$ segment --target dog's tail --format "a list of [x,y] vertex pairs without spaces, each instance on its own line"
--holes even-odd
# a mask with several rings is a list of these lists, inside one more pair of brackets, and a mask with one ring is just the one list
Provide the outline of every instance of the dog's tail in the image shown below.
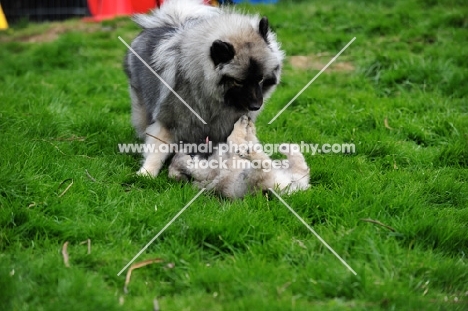
[[134,21],[143,28],[173,27],[176,28],[182,27],[185,22],[191,20],[215,16],[220,14],[221,10],[217,8],[205,5],[203,0],[166,0],[160,8],[154,10],[149,14],[138,14],[133,17]]

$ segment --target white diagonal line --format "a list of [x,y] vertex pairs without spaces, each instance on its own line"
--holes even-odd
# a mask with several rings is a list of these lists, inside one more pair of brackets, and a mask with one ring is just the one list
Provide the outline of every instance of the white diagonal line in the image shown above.
[[182,213],[196,200],[198,196],[202,194],[206,189],[207,188],[202,188],[193,199],[182,208],[183,209],[173,217],[164,228],[159,231],[153,239],[144,246],[137,255],[135,255],[133,259],[117,274],[118,276],[130,266],[147,248],[165,231]]
[[207,123],[187,104],[184,99],[177,94],[171,87],[171,86],[164,81],[140,56],[119,36],[120,41],[142,62],[157,78],[159,78],[162,83],[180,100],[192,113],[206,125]]
[[339,256],[322,238],[304,221],[287,203],[271,188],[268,189],[288,208],[305,226],[323,243],[340,261],[355,275],[357,275],[357,273]]
[[272,118],[268,124],[270,124],[284,112],[297,97],[298,97],[324,72],[341,54],[343,52],[349,47],[356,38],[355,36],[335,57],[331,59],[329,63],[308,83],[287,105],[281,110],[280,110],[274,118]]

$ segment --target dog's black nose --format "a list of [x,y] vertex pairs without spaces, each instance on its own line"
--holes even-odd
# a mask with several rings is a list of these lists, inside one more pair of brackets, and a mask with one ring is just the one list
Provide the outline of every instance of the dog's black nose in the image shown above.
[[251,111],[256,111],[260,109],[263,103],[263,100],[258,100],[256,101],[250,102],[248,106],[248,109]]

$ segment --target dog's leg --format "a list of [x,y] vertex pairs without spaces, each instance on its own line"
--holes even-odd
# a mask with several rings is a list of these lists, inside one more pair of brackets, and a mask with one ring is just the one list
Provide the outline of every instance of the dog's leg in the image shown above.
[[249,172],[248,182],[251,189],[255,191],[260,190],[267,190],[275,187],[275,171],[272,167],[272,161],[268,155],[262,151],[257,151],[253,150],[245,155],[243,159],[250,161],[251,164]]
[[233,131],[231,133],[228,137],[227,139],[228,143],[230,143],[236,145],[246,144],[247,128],[249,124],[249,118],[245,115],[244,115],[240,117],[240,118],[234,125]]
[[251,144],[258,144],[259,142],[259,141],[256,135],[256,129],[252,119],[249,119],[248,125],[247,126],[246,141],[251,142],[253,143]]
[[145,131],[148,125],[148,119],[147,121],[148,116],[147,112],[141,100],[140,101],[140,96],[137,90],[130,86],[129,91],[132,104],[131,107],[132,107],[131,120],[133,125],[136,130],[137,134],[140,139],[145,140]]
[[262,148],[255,148],[262,146],[257,145],[259,142],[256,136],[256,131],[255,126],[251,119],[250,120],[247,116],[243,116],[235,123],[233,131],[228,138],[229,143],[237,144],[238,149],[236,152],[240,157],[246,159],[250,161],[255,160],[260,160],[262,161],[267,160],[271,161],[267,154],[263,152]]
[[[173,138],[169,130],[165,128],[162,124],[157,121],[146,128],[146,133],[151,134],[146,136],[145,143],[147,148],[144,154],[144,164],[137,173],[141,175],[149,175],[154,177],[157,176],[162,166],[171,153],[169,152],[170,148],[169,144],[173,143]],[[165,146],[161,148],[162,145],[168,145]]]
[[255,149],[255,145],[259,143],[259,142],[256,136],[256,132],[254,124],[250,118],[244,115],[234,124],[234,128],[231,134],[227,139],[229,145],[229,149],[234,149],[236,154],[243,158],[245,157]]
[[300,172],[308,172],[309,170],[308,166],[302,153],[299,151],[300,149],[299,145],[295,144],[281,144],[279,149],[282,154],[287,156],[287,158],[289,162],[289,166],[292,170]]
[[303,155],[299,150],[299,145],[295,144],[282,144],[280,147],[280,152],[287,156],[287,160],[282,161],[288,161],[288,167],[287,172],[289,173],[290,183],[287,187],[282,188],[281,190],[289,194],[299,190],[307,190],[310,186],[309,182],[310,180],[310,170],[307,164]]
[[256,135],[256,130],[253,122],[250,118],[245,128],[245,139],[249,146],[248,152],[242,156],[242,158],[251,162],[251,168],[249,176],[249,181],[250,187],[256,191],[259,190],[267,190],[275,187],[275,174],[272,165],[272,159],[263,151],[263,147],[259,145],[259,141]]

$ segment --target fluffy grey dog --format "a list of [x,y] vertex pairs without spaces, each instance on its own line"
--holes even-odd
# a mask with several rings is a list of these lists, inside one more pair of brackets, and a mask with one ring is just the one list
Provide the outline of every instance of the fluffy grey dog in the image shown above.
[[[195,115],[130,51],[125,58],[124,67],[129,80],[132,105],[132,122],[140,138],[145,139],[145,143],[157,145],[168,143],[202,143],[209,139],[215,145],[226,140],[240,116],[247,114],[254,121],[264,102],[271,94],[279,81],[284,53],[280,50],[275,34],[269,29],[268,19],[237,13],[231,10],[217,8],[204,5],[202,0],[167,0],[161,7],[150,15],[138,15],[134,19],[143,29],[131,45],[137,54],[182,98],[206,123],[206,125]],[[159,152],[144,154],[145,160],[139,173],[156,176],[169,154]]]
[[[179,180],[191,179],[197,187],[212,190],[228,198],[241,198],[250,193],[254,193],[261,190],[265,191],[271,188],[288,194],[309,188],[310,171],[302,154],[299,150],[299,145],[282,144],[280,150],[288,158],[284,160],[272,160],[263,150],[247,146],[260,145],[256,136],[255,127],[252,121],[245,114],[235,123],[234,128],[226,143],[220,144],[218,150],[206,159],[201,159],[197,155],[192,156],[180,151],[174,156],[169,167],[169,177]],[[200,162],[205,160],[205,166]],[[226,147],[223,152],[221,147]]]

